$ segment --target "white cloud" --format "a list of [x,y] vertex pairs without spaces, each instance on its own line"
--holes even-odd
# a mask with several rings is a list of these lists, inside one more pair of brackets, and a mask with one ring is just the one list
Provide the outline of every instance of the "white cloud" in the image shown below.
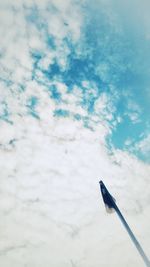
[[136,144],[135,149],[143,155],[144,155],[145,158],[149,160],[150,150],[150,135],[147,135],[149,136],[143,138],[141,141]]
[[[62,67],[67,63],[66,59],[69,52],[69,47],[63,52],[64,46],[60,47],[63,42],[63,38],[69,35],[75,43],[80,36],[80,27],[82,19],[78,7],[73,8],[73,1],[53,1],[53,5],[59,9],[61,15],[51,20],[51,27],[49,22],[49,31],[55,35],[57,44],[59,48],[51,53],[42,40],[46,35],[41,35],[35,27],[26,28],[22,7],[23,1],[12,2],[20,12],[10,16],[11,20],[15,20],[15,24],[9,24],[5,16],[1,16],[2,40],[2,48],[6,51],[1,61],[2,76],[5,80],[12,79],[12,86],[8,87],[3,80],[0,94],[2,101],[6,101],[9,107],[10,117],[13,121],[12,125],[0,120],[0,167],[1,173],[0,200],[1,218],[0,223],[1,233],[0,250],[1,264],[8,267],[39,266],[49,267],[86,266],[90,267],[95,266],[140,266],[140,261],[130,246],[130,241],[121,227],[115,215],[108,217],[105,213],[99,190],[98,181],[103,178],[110,190],[117,200],[125,215],[139,236],[148,252],[150,252],[148,234],[149,224],[149,181],[150,167],[127,153],[117,150],[110,156],[105,146],[105,138],[111,127],[104,121],[114,119],[111,114],[115,112],[112,103],[113,99],[108,95],[103,93],[95,105],[96,114],[91,117],[94,122],[99,120],[100,124],[95,124],[95,131],[84,128],[82,124],[69,118],[61,118],[53,117],[53,112],[57,105],[49,97],[46,87],[48,80],[41,84],[31,79],[32,62],[29,49],[40,49],[43,54],[48,55],[41,60],[39,67],[47,68],[49,62],[52,63],[55,55]],[[67,94],[67,87],[59,81],[50,81],[49,85],[55,83],[63,95],[64,105],[73,113],[77,111],[83,116],[88,114],[80,106],[77,110],[76,104],[82,97],[82,92],[78,87],[73,87],[74,96]],[[33,95],[40,99],[36,108],[41,120],[36,120],[27,114],[26,102]],[[47,1],[37,1],[38,5],[46,19],[48,19]],[[82,85],[91,89],[90,93],[96,93],[92,89],[94,85],[85,80]],[[41,82],[45,80],[39,68],[36,74]],[[19,86],[22,81],[27,90],[20,92]],[[146,142],[140,144],[141,150],[148,146]],[[31,7],[34,1],[28,1],[25,5]],[[69,25],[61,27],[65,20]],[[11,5],[8,0],[6,5]],[[121,118],[117,117],[119,123]],[[123,256],[128,254],[128,258]]]
[[[46,256],[45,266],[49,266],[52,262],[57,266],[65,266],[70,264],[70,260],[78,263],[78,267],[87,264],[90,266],[100,264],[102,267],[107,261],[107,266],[116,266],[121,263],[123,267],[128,263],[126,258],[121,261],[121,256],[118,258],[118,250],[114,250],[113,254],[110,253],[111,249],[117,246],[121,255],[126,251],[130,250],[130,241],[121,227],[115,215],[108,217],[105,212],[99,191],[98,180],[103,178],[126,216],[132,224],[133,228],[137,228],[139,233],[145,241],[146,237],[145,232],[147,223],[141,215],[141,212],[146,212],[149,195],[149,187],[147,183],[150,171],[148,166],[127,154],[120,151],[116,151],[113,156],[108,156],[103,141],[100,140],[100,133],[91,131],[82,127],[78,122],[74,123],[71,119],[60,119],[52,118],[49,113],[49,119],[47,118],[39,122],[30,118],[16,118],[15,126],[5,124],[1,124],[1,136],[4,144],[8,143],[12,138],[17,138],[14,147],[8,151],[4,145],[0,153],[2,202],[1,203],[1,228],[6,236],[1,238],[2,242],[5,238],[5,247],[13,246],[14,247],[25,244],[23,251],[27,257],[20,260],[14,250],[10,252],[6,249],[7,257],[3,258],[4,253],[1,254],[4,264],[12,264],[11,257],[14,257],[13,262],[14,266],[22,266],[26,263],[35,265],[35,259],[34,254],[40,247],[41,251],[40,257],[37,264],[41,265]],[[128,255],[128,260],[135,262],[139,267],[137,258],[133,248],[132,254]],[[48,247],[53,247],[53,255],[49,258],[47,252]],[[57,256],[58,249],[63,251],[59,256],[59,261],[57,261]],[[45,104],[43,108],[45,115],[47,112],[47,107]],[[140,227],[140,222],[145,228],[144,232]],[[64,242],[67,250],[65,252],[62,245]],[[89,253],[94,245],[95,249],[93,253]],[[106,254],[109,253],[111,258],[107,259]],[[4,247],[3,242],[1,244],[1,251]],[[47,239],[47,234],[53,237]],[[119,243],[123,248],[119,249]],[[64,262],[64,252],[66,257]],[[5,215],[7,211],[7,220]],[[19,247],[16,251],[19,253]],[[5,228],[3,223],[5,220]],[[84,257],[86,251],[86,257]]]
[[128,109],[126,113],[124,114],[127,115],[128,115],[133,124],[134,123],[139,123],[141,120],[140,115],[141,117],[141,112],[142,112],[141,108],[135,101],[134,102],[130,96],[128,99],[127,105],[127,109]]

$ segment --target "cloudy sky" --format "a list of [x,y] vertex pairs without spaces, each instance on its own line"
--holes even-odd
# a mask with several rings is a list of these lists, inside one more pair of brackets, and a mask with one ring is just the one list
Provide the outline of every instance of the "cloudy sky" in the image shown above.
[[115,214],[107,215],[103,205],[99,190],[98,181],[102,178],[117,201],[118,205],[146,252],[150,256],[149,222],[150,218],[150,76],[150,24],[149,11],[150,5],[148,0],[141,1],[137,0],[130,1],[102,0],[64,0],[26,0],[0,0],[0,162],[0,264],[5,267],[120,267],[144,266],[142,261],[118,219]]

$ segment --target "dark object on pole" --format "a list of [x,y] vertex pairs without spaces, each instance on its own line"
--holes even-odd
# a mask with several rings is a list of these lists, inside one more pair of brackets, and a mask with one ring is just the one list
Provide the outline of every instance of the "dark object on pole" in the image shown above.
[[99,184],[100,184],[100,188],[102,195],[103,200],[105,205],[108,211],[110,208],[110,210],[114,209],[119,217],[121,221],[128,233],[135,246],[136,247],[144,262],[147,267],[150,267],[150,262],[143,249],[131,230],[125,219],[121,213],[118,207],[115,202],[115,200],[111,195],[107,189],[102,181],[100,181]]

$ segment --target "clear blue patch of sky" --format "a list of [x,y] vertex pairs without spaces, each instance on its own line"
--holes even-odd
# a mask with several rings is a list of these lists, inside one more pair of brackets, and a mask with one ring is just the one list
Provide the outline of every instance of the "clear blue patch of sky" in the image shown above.
[[61,94],[58,89],[56,85],[51,85],[49,88],[50,95],[51,99],[52,99],[57,103],[58,103],[62,102],[61,95]]
[[54,116],[59,117],[65,117],[63,118],[68,117],[69,117],[70,113],[69,110],[63,109],[55,109],[54,114]]
[[122,149],[125,147],[125,143],[128,139],[135,140],[135,136],[136,137],[136,141],[138,141],[141,139],[140,136],[142,132],[141,130],[142,128],[143,123],[133,123],[128,116],[124,116],[122,120],[113,131],[112,135],[110,136],[110,140],[113,145],[118,148]]
[[[144,36],[143,32],[134,26],[131,32],[130,26],[124,18],[124,22],[119,16],[118,25],[112,22],[112,21],[107,14],[100,10],[95,9],[92,15],[91,10],[87,16],[87,21],[83,41],[84,53],[90,56],[91,61],[95,64],[95,70],[101,68],[101,64],[106,66],[107,76],[107,81],[108,91],[111,84],[115,89],[119,96],[118,101],[114,102],[116,109],[116,115],[120,115],[122,118],[122,122],[117,125],[112,131],[112,135],[108,138],[115,147],[123,149],[125,147],[125,143],[128,138],[132,139],[136,142],[138,142],[142,132],[146,130],[147,124],[149,117],[150,96],[147,90],[150,84],[150,43]],[[141,122],[139,123],[133,123],[128,116],[124,116],[128,110],[128,101],[131,99],[130,94],[124,95],[124,91],[131,93],[134,102],[138,104],[141,110],[140,118]],[[103,80],[101,76],[101,71],[99,71],[100,79]],[[91,19],[89,19],[88,15],[91,15]]]

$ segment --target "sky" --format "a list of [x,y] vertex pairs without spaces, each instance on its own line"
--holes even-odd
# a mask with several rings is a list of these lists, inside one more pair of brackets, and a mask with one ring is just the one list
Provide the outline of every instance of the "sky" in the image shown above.
[[149,256],[150,254],[149,243],[150,195],[150,119],[149,115],[150,97],[150,36],[149,1],[132,1],[96,0],[92,1],[86,0],[56,0],[17,1],[1,0],[0,5],[0,166],[1,173],[0,184],[0,227],[1,231],[0,250],[0,262],[5,267],[75,267],[144,266],[141,260],[115,214],[107,215],[104,208],[100,194],[98,181],[102,179],[116,199],[119,206]]

